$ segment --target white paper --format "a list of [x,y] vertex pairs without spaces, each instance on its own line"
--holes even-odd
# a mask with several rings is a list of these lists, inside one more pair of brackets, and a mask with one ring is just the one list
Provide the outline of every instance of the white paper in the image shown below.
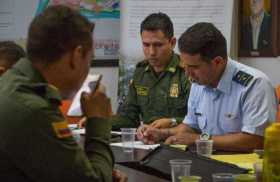
[[[85,129],[83,128],[79,129],[77,124],[69,124],[68,126],[72,131],[73,133],[78,134],[85,134]],[[122,135],[122,132],[118,131],[111,131],[111,134],[114,135]]]
[[[157,147],[161,145],[159,144],[147,145],[140,141],[135,141],[134,144],[134,148],[139,149],[143,149],[148,150],[157,148]],[[122,142],[118,143],[111,143],[110,145],[112,146],[123,147],[123,146]]]
[[82,86],[75,96],[71,105],[67,113],[68,116],[82,116],[82,113],[80,105],[80,100],[81,94],[83,91],[88,92],[90,92],[90,88],[89,88],[88,84],[93,81],[97,81],[100,75],[95,75],[89,74],[85,80]]
[[111,134],[116,135],[122,135],[122,132],[118,131],[111,131]]
[[78,135],[84,135],[85,133],[85,129],[84,128],[82,129],[73,129],[72,132],[74,134],[78,134],[76,135],[80,134]]

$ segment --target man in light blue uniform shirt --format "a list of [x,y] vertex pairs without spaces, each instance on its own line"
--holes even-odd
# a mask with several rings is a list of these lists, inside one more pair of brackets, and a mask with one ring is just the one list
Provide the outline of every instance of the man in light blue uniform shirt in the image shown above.
[[201,133],[207,133],[214,142],[215,149],[234,151],[250,151],[263,147],[264,133],[265,128],[272,122],[276,120],[277,106],[277,100],[274,88],[266,75],[258,70],[231,60],[227,56],[226,40],[220,31],[212,23],[197,23],[184,32],[179,39],[179,49],[181,53],[181,61],[186,73],[193,81],[188,103],[188,112],[182,124],[170,129],[147,129],[140,139],[147,143],[154,143],[164,139],[167,144],[185,144],[189,145],[194,143],[196,139],[199,139]]
[[[266,75],[255,69],[228,59],[225,70],[216,88],[212,88],[211,86],[201,85],[194,83],[192,85],[190,99],[188,106],[189,112],[185,118],[184,123],[199,130],[203,133],[208,133],[212,135],[224,135],[228,133],[243,132],[264,136],[264,129],[268,126],[269,122],[267,121],[275,121],[276,109],[269,109],[270,107],[275,108],[276,106],[276,100],[274,96],[274,89]],[[246,77],[242,83],[242,78],[237,77]]]

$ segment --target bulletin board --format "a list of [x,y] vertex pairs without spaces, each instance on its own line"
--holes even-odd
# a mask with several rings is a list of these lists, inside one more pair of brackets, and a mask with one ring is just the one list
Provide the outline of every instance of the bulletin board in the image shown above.
[[80,13],[86,17],[91,21],[95,23],[94,40],[95,57],[93,58],[92,65],[99,66],[118,66],[119,50],[120,20],[120,0],[23,0],[0,0],[0,40],[13,40],[25,47],[26,38],[29,25],[33,17],[37,15],[50,5],[63,4],[70,4],[79,8]]

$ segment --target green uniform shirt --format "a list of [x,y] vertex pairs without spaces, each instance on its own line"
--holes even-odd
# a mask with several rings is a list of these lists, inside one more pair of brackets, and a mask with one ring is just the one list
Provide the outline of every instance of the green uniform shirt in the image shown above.
[[20,61],[10,70],[0,78],[0,177],[0,181],[23,182],[90,182],[103,181],[107,182],[112,181],[112,174],[113,158],[111,150],[108,144],[111,129],[110,122],[106,120],[98,118],[90,118],[86,125],[85,152],[80,148],[73,138],[71,132],[67,126],[67,122],[63,117],[59,109],[61,98],[58,91],[47,83],[38,71],[34,69],[29,61],[25,59]]
[[164,72],[157,76],[150,66],[147,61],[143,61],[137,64],[136,69],[133,76],[133,80],[130,85],[128,95],[125,102],[121,112],[119,115],[112,118],[113,125],[113,129],[118,129],[122,127],[138,127],[140,118],[146,123],[150,123],[157,119],[163,118],[167,117],[168,118],[176,117],[178,123],[182,121],[187,112],[187,101],[189,93],[190,87],[190,83],[187,78],[183,69],[179,65],[180,61],[178,55],[174,54],[173,55],[169,64],[166,68]]

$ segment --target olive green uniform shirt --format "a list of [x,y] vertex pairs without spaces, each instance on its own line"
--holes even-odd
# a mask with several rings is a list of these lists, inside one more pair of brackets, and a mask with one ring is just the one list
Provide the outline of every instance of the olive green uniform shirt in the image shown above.
[[175,118],[179,124],[183,119],[187,112],[187,101],[190,89],[190,83],[187,78],[185,74],[184,69],[179,66],[180,63],[179,56],[173,53],[171,60],[169,64],[166,68],[160,75],[156,75],[152,68],[150,67],[148,62],[146,61],[139,62],[136,66],[136,69],[133,76],[133,80],[130,85],[128,95],[125,102],[119,115],[112,118],[113,125],[113,129],[116,130],[122,127],[138,127],[140,119],[147,124],[152,122],[155,120],[163,118]]
[[112,181],[112,174],[113,158],[111,150],[108,144],[111,129],[110,122],[104,119],[90,117],[86,127],[85,146],[84,152],[76,143],[68,126],[59,109],[61,98],[58,91],[54,87],[49,85],[38,71],[32,67],[30,61],[23,59],[16,64],[15,67],[10,70],[0,78],[0,177],[0,181],[23,182],[90,182],[102,181],[107,182]]

